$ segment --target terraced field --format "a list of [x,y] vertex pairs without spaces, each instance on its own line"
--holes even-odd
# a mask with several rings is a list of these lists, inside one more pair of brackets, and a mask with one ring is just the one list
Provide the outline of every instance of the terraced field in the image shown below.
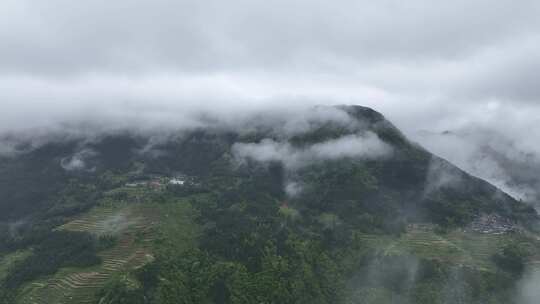
[[0,254],[0,280],[4,279],[7,273],[9,268],[13,266],[16,263],[23,260],[31,254],[31,250],[21,250],[2,256]]
[[63,269],[51,277],[45,278],[33,283],[25,289],[18,303],[25,304],[40,304],[95,303],[95,293],[116,273],[122,271],[139,267],[152,260],[151,244],[155,236],[155,226],[160,215],[155,206],[143,204],[135,204],[116,207],[97,207],[86,214],[58,228],[64,230],[89,232],[95,235],[114,235],[118,240],[114,247],[99,253],[103,261],[101,265],[85,269]]
[[[449,261],[455,264],[460,264],[469,266],[484,270],[491,270],[495,268],[490,257],[495,253],[514,237],[508,234],[483,234],[471,232],[455,231],[442,235],[435,233],[433,227],[410,227],[405,234],[398,238],[391,238],[393,237],[365,234],[359,237],[369,246],[378,250],[383,254],[388,255],[409,252],[424,258],[433,259],[439,259]],[[540,257],[534,258],[531,259],[540,261]]]

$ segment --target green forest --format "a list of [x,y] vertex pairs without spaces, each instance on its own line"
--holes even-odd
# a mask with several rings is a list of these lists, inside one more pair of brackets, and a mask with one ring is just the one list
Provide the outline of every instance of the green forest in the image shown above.
[[[133,151],[147,145],[145,137],[123,134],[106,137],[89,146],[98,156],[90,172],[68,172],[58,165],[61,158],[79,149],[80,143],[67,141],[49,144],[16,157],[0,158],[0,303],[46,303],[55,299],[56,303],[74,303],[74,297],[84,298],[85,303],[108,304],[247,303],[412,303],[518,303],[516,284],[540,255],[537,211],[485,182],[467,174],[409,141],[379,114],[365,107],[344,108],[354,118],[368,123],[368,130],[394,149],[392,157],[383,159],[345,157],[315,161],[291,170],[280,161],[234,161],[234,143],[260,143],[264,138],[281,139],[273,133],[263,129],[243,133],[197,130],[161,144],[154,149],[167,152],[151,157]],[[346,135],[366,132],[365,123],[356,130],[330,124],[323,124],[287,140],[293,148],[300,149]],[[489,215],[513,226],[502,233],[483,233],[470,228],[480,217]],[[459,177],[460,183],[428,188],[427,183],[438,178],[437,174],[449,174]],[[302,188],[299,194],[288,193],[286,185],[293,181]],[[170,183],[178,173],[182,172],[182,183]]]

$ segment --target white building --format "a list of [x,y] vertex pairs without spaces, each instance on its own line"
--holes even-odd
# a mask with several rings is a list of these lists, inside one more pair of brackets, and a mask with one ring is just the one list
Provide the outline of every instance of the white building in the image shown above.
[[169,184],[174,185],[184,185],[185,181],[183,180],[178,179],[174,178],[170,180],[169,183]]

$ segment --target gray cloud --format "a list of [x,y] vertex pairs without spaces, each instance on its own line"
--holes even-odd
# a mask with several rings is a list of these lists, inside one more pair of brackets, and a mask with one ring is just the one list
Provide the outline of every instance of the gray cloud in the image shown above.
[[463,186],[463,173],[454,167],[449,163],[445,161],[438,158],[433,157],[430,162],[428,170],[426,179],[426,183],[424,191],[424,195],[428,195],[442,188],[446,188],[455,189]]
[[[292,169],[315,160],[345,157],[378,157],[392,152],[372,134],[351,136],[301,149],[287,143],[287,138],[326,121],[338,122],[347,127],[356,127],[344,113],[328,107],[305,111],[306,107],[315,105],[358,104],[372,107],[382,112],[411,138],[474,175],[484,178],[518,198],[538,200],[540,157],[540,89],[537,75],[540,65],[540,2],[535,0],[504,0],[410,1],[384,0],[378,1],[264,0],[167,0],[139,1],[3,0],[0,4],[0,156],[39,146],[46,141],[95,136],[100,133],[128,130],[152,134],[158,143],[161,132],[213,124],[245,131],[251,114],[256,113],[259,124],[279,122],[277,141],[266,140],[256,144],[236,144],[236,158],[282,162]],[[426,188],[452,185],[455,179],[438,164],[432,164],[433,183]],[[63,163],[67,169],[86,168],[89,155],[84,154],[67,157]],[[293,196],[303,189],[301,183],[290,176],[285,185],[288,195]],[[524,297],[535,298],[534,285],[524,284]],[[152,141],[141,153],[154,153]],[[439,136],[449,129],[452,135]]]
[[95,167],[89,167],[89,161],[96,156],[98,156],[96,152],[90,149],[82,149],[84,150],[77,151],[74,155],[66,157],[60,160],[60,164],[63,169],[67,171],[91,171],[95,170]]
[[378,136],[372,132],[368,131],[362,134],[358,134],[346,135],[339,138],[310,145],[306,147],[295,147],[287,141],[279,142],[269,139],[265,139],[258,143],[235,143],[232,147],[232,152],[237,164],[242,165],[249,160],[263,163],[276,162],[282,163],[286,171],[284,186],[284,190],[288,197],[292,198],[303,192],[303,181],[296,176],[295,171],[304,167],[320,161],[340,159],[345,158],[368,159],[376,159],[389,157],[393,151],[392,147],[380,140]]
[[237,143],[233,145],[232,150],[235,157],[241,162],[245,159],[249,159],[261,162],[282,162],[286,168],[293,170],[317,161],[345,158],[356,158],[371,159],[389,156],[392,152],[392,148],[388,145],[379,139],[377,135],[371,132],[367,132],[362,135],[347,135],[336,139],[314,144],[305,148],[298,148],[293,146],[287,142],[277,142],[267,138],[259,143]]
[[284,189],[286,194],[290,197],[295,197],[302,193],[303,189],[303,187],[301,183],[292,181],[286,181]]
[[188,104],[190,109],[202,104],[241,106],[263,100],[274,103],[286,103],[290,101],[278,101],[283,97],[296,97],[296,103],[356,103],[374,106],[393,116],[400,117],[395,104],[417,111],[430,106],[450,103],[484,105],[492,98],[506,102],[535,101],[540,96],[533,76],[539,63],[540,5],[537,1],[493,1],[482,0],[441,3],[419,0],[405,3],[397,1],[342,1],[339,5],[322,1],[295,0],[291,1],[172,1],[168,0],[146,1],[122,0],[111,3],[102,0],[82,3],[60,0],[46,1],[2,1],[0,13],[0,67],[1,99],[8,111],[3,115],[11,118],[15,114],[37,115],[38,109],[45,105],[47,116],[38,120],[59,119],[91,108],[98,116],[133,103],[146,104],[151,113],[168,105]]
[[[498,131],[496,127],[487,128],[478,126],[468,126],[464,128],[442,133],[421,132],[417,135],[428,149],[442,156],[472,174],[485,179],[514,197],[538,205],[540,202],[540,156],[534,148],[529,148],[527,144],[520,142],[520,138],[510,137]],[[531,134],[527,130],[523,129],[523,134]]]
[[540,291],[538,288],[538,284],[540,284],[540,272],[536,269],[529,269],[524,275],[517,283],[517,303],[524,304],[532,304],[537,303],[540,296]]
[[[424,0],[404,1],[344,1],[338,2],[295,0],[176,1],[168,0],[144,1],[129,0],[76,2],[65,0],[4,0],[0,5],[0,133],[17,132],[16,138],[29,137],[37,144],[49,132],[65,132],[66,126],[85,125],[86,131],[68,129],[68,133],[93,132],[126,129],[141,131],[194,127],[200,125],[203,112],[219,117],[223,123],[234,124],[256,110],[279,109],[283,115],[300,113],[294,109],[317,104],[359,104],[373,107],[382,112],[407,134],[422,144],[430,146],[430,141],[416,135],[417,131],[474,130],[477,125],[511,139],[515,148],[526,154],[540,155],[540,129],[531,127],[540,124],[540,93],[535,76],[540,63],[540,3],[534,0],[516,1],[461,0],[443,3]],[[475,152],[451,148],[450,142],[441,145],[448,149],[429,148],[445,157]],[[310,117],[283,126],[283,131],[301,129],[309,126]],[[5,154],[13,150],[18,141],[3,140],[0,149]],[[487,179],[496,174],[465,168]]]
[[460,58],[508,39],[534,34],[533,25],[538,25],[537,14],[540,6],[534,1],[523,1],[518,5],[508,0],[494,2],[485,0],[461,1],[434,4],[424,0],[405,3],[389,0],[374,3],[367,1],[343,1],[338,5],[324,1],[280,0],[270,3],[261,0],[210,1],[174,1],[168,0],[146,1],[122,0],[112,3],[101,0],[84,3],[56,0],[46,2],[27,0],[19,1],[9,0],[3,2],[1,36],[5,43],[2,49],[2,65],[12,71],[30,73],[86,73],[100,70],[142,72],[157,69],[201,70],[259,68],[276,64],[281,68],[290,66],[314,66],[325,69],[329,61],[348,59],[363,62],[395,60],[413,61],[428,59],[432,60]]

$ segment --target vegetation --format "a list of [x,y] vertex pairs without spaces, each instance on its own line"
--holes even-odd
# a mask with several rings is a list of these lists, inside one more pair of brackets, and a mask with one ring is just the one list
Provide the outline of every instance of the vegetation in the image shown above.
[[107,284],[101,289],[97,295],[100,304],[145,304],[145,298],[139,285],[137,281],[133,279],[126,275],[117,275],[107,282]]
[[[515,284],[527,264],[539,256],[540,246],[532,229],[539,218],[536,212],[484,182],[462,172],[411,143],[379,114],[370,109],[344,108],[352,117],[364,121],[357,128],[323,124],[288,139],[291,145],[300,149],[322,141],[370,129],[395,150],[391,158],[366,160],[349,157],[312,162],[291,170],[279,162],[235,161],[231,146],[237,142],[257,142],[265,138],[281,139],[274,132],[263,128],[240,134],[208,130],[197,130],[152,146],[156,153],[145,155],[150,139],[123,134],[107,137],[93,143],[53,143],[0,162],[0,303],[94,303],[98,304],[237,303],[394,303],[448,303],[447,298],[462,303],[514,303]],[[494,214],[526,229],[498,234],[483,234],[470,230],[468,225],[484,214]],[[64,170],[58,163],[84,145],[100,156],[87,160],[93,169],[82,172]],[[168,184],[168,179],[179,173],[187,180],[182,184]],[[299,186],[296,194],[287,193],[283,186],[294,182]]]
[[30,281],[40,276],[52,274],[57,271],[60,267],[86,267],[98,264],[100,261],[96,254],[96,248],[94,240],[90,235],[76,232],[63,232],[58,231],[53,233],[38,245],[30,256],[14,265],[5,279],[3,285],[8,289],[12,289],[22,285],[22,283]]
[[502,269],[509,272],[517,275],[521,275],[524,270],[527,257],[527,253],[519,244],[511,243],[503,247],[501,251],[493,255],[493,259],[496,264]]

